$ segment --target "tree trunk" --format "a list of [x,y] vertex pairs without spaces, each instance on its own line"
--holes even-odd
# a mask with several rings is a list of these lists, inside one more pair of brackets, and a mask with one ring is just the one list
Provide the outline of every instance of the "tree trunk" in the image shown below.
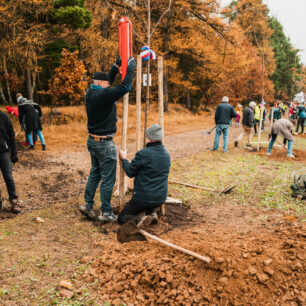
[[32,75],[32,81],[31,94],[32,99],[31,97],[30,100],[33,100],[35,87],[36,85],[36,72],[33,72]]
[[168,112],[169,111],[168,102],[168,81],[169,75],[168,70],[169,69],[165,68],[165,72],[163,78],[163,86],[164,102],[164,112]]
[[185,96],[186,106],[188,110],[191,110],[191,106],[190,93],[188,89],[189,88],[185,88]]
[[28,99],[33,100],[32,90],[31,77],[31,73],[30,69],[27,69],[26,79],[27,87]]
[[12,100],[10,88],[8,77],[7,67],[6,64],[6,59],[7,58],[3,57],[3,65],[6,78],[7,93],[9,98],[9,105],[12,105],[13,101],[12,103]]
[[0,95],[5,105],[9,104],[8,103],[8,102],[4,94],[1,83],[0,84]]
[[[143,147],[147,146],[146,145],[146,132],[148,119],[148,115],[150,102],[150,86],[149,79],[150,81],[149,75],[150,77],[150,58],[148,59],[147,68],[147,77],[146,96],[146,100],[145,115],[144,132],[144,136]],[[151,37],[151,11],[150,0],[148,0],[147,3],[147,7],[148,15],[147,13],[148,18],[147,33],[147,44],[150,49]]]
[[[169,54],[170,38],[170,32],[172,13],[172,7],[171,5],[170,11],[167,18],[166,27],[166,32],[164,44],[164,52],[165,54],[164,57],[166,63],[169,58]],[[163,83],[164,103],[164,111],[167,112],[169,111],[168,102],[168,84],[169,74],[167,66],[168,65],[164,65],[164,72]]]

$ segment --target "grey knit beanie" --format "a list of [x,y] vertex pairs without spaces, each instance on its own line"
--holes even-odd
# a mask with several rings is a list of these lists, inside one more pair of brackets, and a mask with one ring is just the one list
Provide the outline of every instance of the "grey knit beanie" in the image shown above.
[[162,127],[158,124],[153,124],[153,125],[148,128],[147,127],[146,134],[147,138],[148,138],[153,141],[157,141],[162,140],[163,136]]

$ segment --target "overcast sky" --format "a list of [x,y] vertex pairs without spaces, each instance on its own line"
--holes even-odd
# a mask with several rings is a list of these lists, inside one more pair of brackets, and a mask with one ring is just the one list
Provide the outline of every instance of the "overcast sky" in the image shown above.
[[[294,47],[298,49],[302,49],[299,54],[303,63],[306,64],[306,0],[263,0],[264,3],[268,5],[271,14],[277,18],[283,26],[285,34],[289,37]],[[219,0],[224,5],[230,4],[231,0]]]

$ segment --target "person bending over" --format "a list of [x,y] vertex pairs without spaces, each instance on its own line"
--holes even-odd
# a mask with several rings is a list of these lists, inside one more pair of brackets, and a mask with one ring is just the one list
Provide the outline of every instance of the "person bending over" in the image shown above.
[[271,153],[272,149],[277,137],[277,135],[280,135],[284,137],[284,145],[288,140],[288,146],[287,157],[293,158],[295,157],[292,152],[293,146],[293,141],[294,139],[292,134],[292,130],[294,123],[293,119],[292,121],[285,119],[282,119],[275,121],[272,126],[271,133],[271,139],[268,146],[267,155],[271,155]]

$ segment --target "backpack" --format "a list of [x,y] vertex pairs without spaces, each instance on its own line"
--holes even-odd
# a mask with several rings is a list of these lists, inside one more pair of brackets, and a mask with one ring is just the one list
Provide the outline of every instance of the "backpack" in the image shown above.
[[302,176],[294,175],[294,182],[291,186],[292,194],[293,197],[302,196],[304,200],[305,198],[306,200],[306,175],[300,175]]

